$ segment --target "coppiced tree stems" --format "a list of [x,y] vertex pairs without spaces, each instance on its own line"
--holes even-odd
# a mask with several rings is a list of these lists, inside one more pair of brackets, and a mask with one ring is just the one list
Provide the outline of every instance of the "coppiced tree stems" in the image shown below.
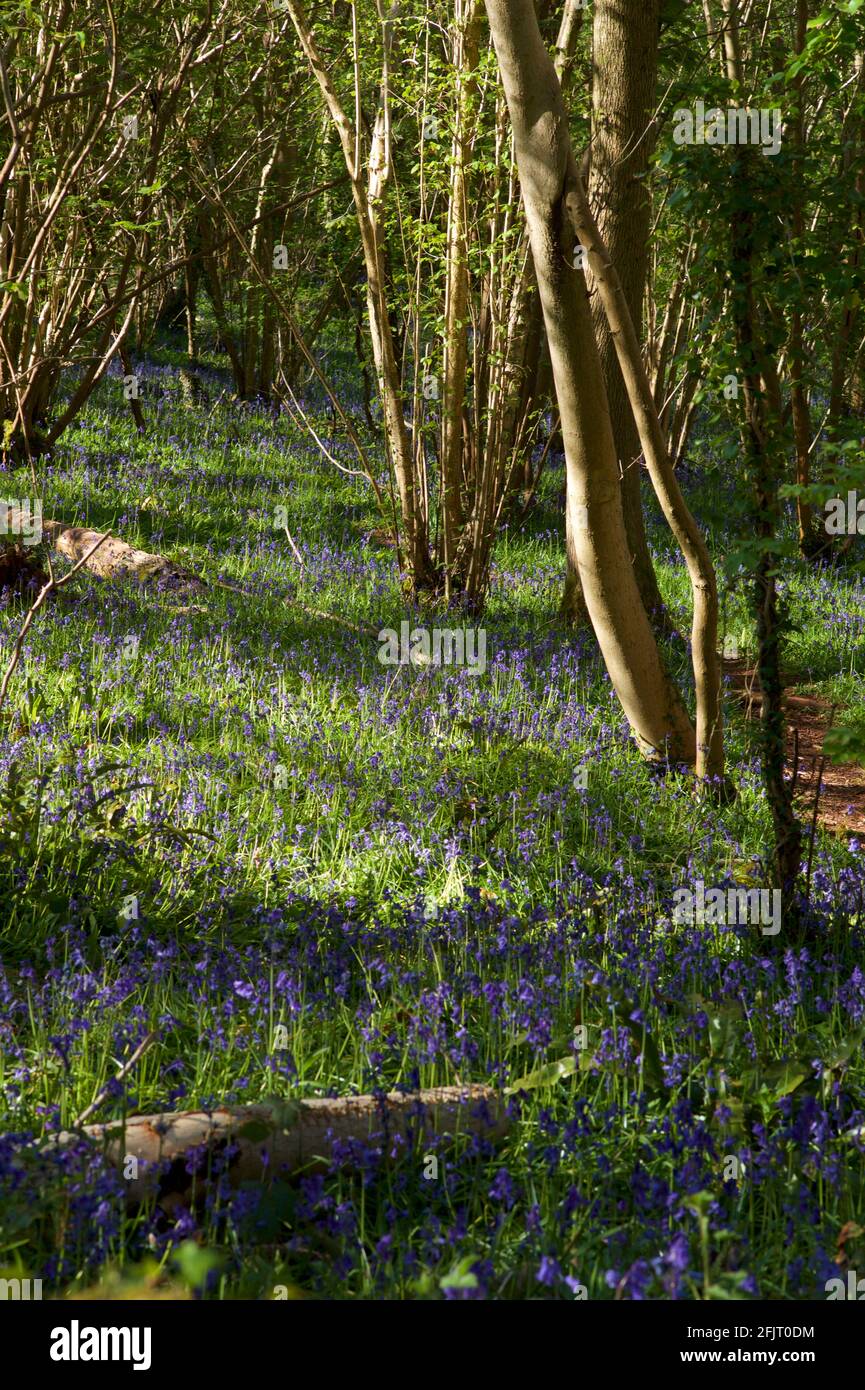
[[[451,20],[440,41],[448,59],[450,118],[441,308],[441,373],[424,319],[430,313],[420,254],[413,268],[407,258],[396,277],[390,265],[399,253],[399,238],[388,237],[394,146],[390,66],[401,41],[395,27],[402,16],[379,8],[381,78],[369,141],[365,139],[360,90],[361,42],[356,6],[350,10],[354,113],[337,91],[302,5],[289,0],[288,11],[339,142],[351,186],[366,275],[367,323],[386,447],[400,504],[399,551],[410,589],[416,596],[429,592],[477,613],[485,601],[496,531],[519,480],[534,481],[529,457],[540,417],[538,391],[542,322],[528,241],[520,226],[504,104],[496,97],[495,169],[475,165],[474,152],[480,136],[477,75],[482,15],[479,0],[452,0]],[[560,27],[560,62],[568,63],[583,16],[570,0]],[[427,215],[424,163],[425,131],[421,131],[420,217]],[[409,297],[398,301],[395,278],[414,287]],[[394,217],[402,219],[401,193],[393,191]],[[405,327],[399,344],[393,334],[396,321]],[[440,412],[436,423],[430,396]]]
[[[629,314],[640,338],[648,263],[651,205],[647,177],[656,136],[655,108],[658,64],[659,0],[592,0],[592,137],[587,185],[589,204],[595,211],[598,229],[617,270]],[[593,297],[593,316],[620,471],[626,529],[638,586],[648,613],[660,615],[664,608],[647,543],[640,489],[640,440],[600,296]]]
[[723,711],[721,697],[721,668],[718,653],[718,594],[714,569],[705,540],[681,492],[667,450],[634,323],[624,289],[590,208],[581,172],[572,160],[569,167],[567,205],[579,241],[587,253],[599,301],[605,314],[609,337],[616,353],[620,377],[650,478],[665,516],[682,551],[689,574],[693,593],[692,654],[697,703],[696,772],[700,784],[722,786],[724,777]]
[[511,119],[519,173],[548,340],[565,447],[571,529],[586,604],[609,674],[637,739],[653,756],[695,760],[695,736],[680,697],[665,673],[629,560],[615,451],[583,273],[574,267],[574,240],[566,205],[566,191],[575,166],[559,80],[542,40],[531,0],[487,0],[487,11]]
[[365,264],[370,337],[384,419],[385,437],[397,484],[402,523],[401,552],[413,584],[421,590],[433,584],[432,565],[427,535],[422,525],[408,430],[405,419],[401,376],[397,360],[387,302],[385,254],[380,215],[389,180],[391,127],[389,55],[392,42],[392,24],[380,8],[382,35],[382,62],[378,106],[366,161],[360,118],[360,84],[357,18],[355,4],[351,4],[356,108],[353,122],[346,113],[317,46],[305,10],[298,0],[286,0],[286,7],[339,138],[350,182]]

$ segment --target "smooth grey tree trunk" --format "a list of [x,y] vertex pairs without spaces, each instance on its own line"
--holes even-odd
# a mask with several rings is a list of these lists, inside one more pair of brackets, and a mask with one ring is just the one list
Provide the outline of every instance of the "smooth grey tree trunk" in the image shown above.
[[559,80],[541,37],[532,0],[487,0],[487,11],[512,124],[518,169],[544,317],[565,446],[569,526],[585,602],[612,682],[638,742],[650,756],[695,761],[695,735],[680,695],[666,674],[634,576],[625,529],[614,441],[583,271],[575,268],[575,240],[565,200],[578,177]]

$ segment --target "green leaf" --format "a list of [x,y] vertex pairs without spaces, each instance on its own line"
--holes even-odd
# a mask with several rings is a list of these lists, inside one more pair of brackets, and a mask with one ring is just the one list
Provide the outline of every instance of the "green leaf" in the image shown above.
[[848,1061],[855,1051],[861,1048],[865,1039],[865,1027],[855,1030],[832,1052],[820,1059],[826,1069],[834,1070]]
[[865,730],[843,727],[830,729],[824,739],[823,750],[830,762],[836,764],[851,762],[865,764]]
[[477,1278],[471,1268],[476,1261],[476,1256],[467,1256],[452,1267],[451,1271],[439,1281],[439,1286],[442,1290],[449,1289],[463,1289],[472,1290],[477,1288]]
[[505,1094],[512,1094],[553,1085],[562,1078],[572,1075],[580,1068],[580,1058],[572,1055],[547,1064],[521,1077],[505,1089]]
[[297,1099],[288,1099],[281,1097],[266,1097],[263,1103],[271,1107],[271,1128],[286,1132],[296,1127],[300,1120],[302,1109],[302,1102]]
[[734,1301],[742,1301],[747,1299],[747,1294],[743,1292],[740,1286],[747,1276],[745,1271],[726,1272],[721,1276],[722,1282],[715,1283],[706,1288],[705,1297],[710,1300]]
[[707,1218],[709,1208],[716,1199],[714,1193],[704,1189],[686,1198],[683,1204],[686,1208],[692,1211],[699,1218]]
[[749,1071],[744,1078],[748,1089],[757,1092],[766,1091],[775,1102],[796,1091],[802,1083],[813,1075],[812,1069],[809,1063],[794,1059],[781,1061],[762,1068]]
[[16,295],[22,302],[27,302],[27,288],[20,282],[12,280],[0,281],[0,292]]
[[195,1241],[190,1239],[183,1242],[173,1255],[183,1280],[192,1288],[202,1287],[209,1273],[221,1267],[223,1260],[219,1254],[198,1245]]
[[730,1055],[742,1032],[744,1015],[743,1008],[737,1000],[720,1005],[707,1008],[710,1047],[713,1055],[719,1057]]

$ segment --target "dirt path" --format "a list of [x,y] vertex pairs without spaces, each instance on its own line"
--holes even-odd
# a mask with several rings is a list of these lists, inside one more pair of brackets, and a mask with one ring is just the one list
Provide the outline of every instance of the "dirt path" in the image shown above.
[[[821,784],[818,814],[818,825],[837,834],[865,835],[865,768],[852,764],[835,765],[826,760],[821,772],[823,741],[832,721],[833,708],[829,702],[817,696],[799,695],[791,685],[784,694],[788,719],[787,773],[792,777],[795,771],[799,814],[803,820],[811,821],[819,780]],[[745,661],[724,659],[723,666],[727,688],[737,694],[749,719],[759,719],[762,697],[756,670]]]

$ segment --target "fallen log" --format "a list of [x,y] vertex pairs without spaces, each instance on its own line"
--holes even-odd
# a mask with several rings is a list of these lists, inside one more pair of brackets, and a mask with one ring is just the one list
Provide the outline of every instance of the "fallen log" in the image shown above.
[[[164,556],[135,549],[117,537],[110,535],[87,562],[86,567],[99,578],[131,577],[142,583],[153,582],[159,591],[201,592],[207,586],[198,576]],[[70,526],[58,521],[46,520],[43,524],[43,532],[57,552],[77,563],[94,547],[103,533],[80,527]]]
[[222,1154],[232,1184],[324,1171],[333,1163],[352,1168],[351,1145],[384,1139],[386,1151],[433,1136],[473,1135],[490,1140],[500,1138],[509,1128],[504,1104],[495,1091],[483,1085],[436,1088],[416,1093],[391,1092],[386,1095],[311,1099],[217,1109],[209,1112],[184,1112],[132,1117],[113,1123],[89,1125],[59,1134],[50,1146],[66,1144],[84,1136],[103,1147],[107,1157],[121,1169],[129,1184],[128,1202],[135,1205],[149,1196],[178,1196],[207,1181],[208,1160]]
[[[136,549],[117,537],[103,533],[84,527],[72,526],[59,520],[41,520],[42,541],[75,564],[86,559],[85,568],[101,579],[131,577],[142,583],[152,582],[161,591],[202,592],[206,587],[204,581],[187,569],[164,556]],[[23,512],[15,505],[3,503],[5,528],[13,537],[28,536],[38,539],[39,513],[31,514],[29,508]]]
[[[157,591],[178,594],[202,593],[211,585],[252,601],[260,601],[261,596],[235,585],[215,579],[209,582],[165,556],[138,550],[112,535],[49,519],[42,521],[42,537],[55,551],[76,563],[85,560],[83,567],[101,579],[133,578],[143,584],[155,581]],[[356,624],[341,616],[308,605],[288,595],[281,595],[279,601],[311,618],[332,622],[359,635],[377,639],[379,629]],[[13,536],[22,535],[31,524],[29,512],[21,513],[16,507],[6,506],[7,527]]]

